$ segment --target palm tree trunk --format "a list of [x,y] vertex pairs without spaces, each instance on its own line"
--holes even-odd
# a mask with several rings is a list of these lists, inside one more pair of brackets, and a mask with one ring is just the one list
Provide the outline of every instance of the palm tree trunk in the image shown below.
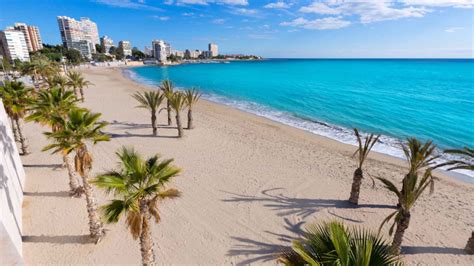
[[80,196],[83,192],[83,188],[79,185],[78,178],[79,180],[78,175],[74,168],[73,163],[69,155],[65,154],[63,156],[63,160],[67,168],[69,177],[70,194],[73,196]]
[[176,120],[178,132],[178,136],[180,139],[183,135],[183,130],[180,117],[180,113],[178,111],[176,114]]
[[75,95],[77,99],[79,99],[79,95],[78,91],[76,87],[73,87],[74,95]]
[[397,223],[397,225],[394,237],[392,244],[392,247],[397,254],[399,254],[401,250],[401,246],[403,239],[404,234],[409,225],[410,220],[410,216],[411,216],[409,212],[404,212],[402,211],[400,219]]
[[14,140],[17,142],[19,142],[20,139],[19,138],[17,128],[14,122],[13,118],[10,117],[9,119],[10,119],[12,131],[14,136]]
[[168,121],[168,125],[171,125],[172,124],[171,113],[171,107],[169,99],[167,99],[167,109]]
[[142,218],[142,228],[140,236],[140,243],[141,249],[142,263],[144,266],[155,265],[155,259],[153,249],[153,242],[151,236],[151,231],[149,222],[151,217],[148,208],[146,201],[142,199],[140,202],[140,211]]
[[81,87],[79,88],[81,96],[81,101],[84,102],[84,95],[83,88]]
[[97,210],[97,205],[95,197],[93,194],[93,188],[89,182],[89,173],[92,166],[90,161],[90,155],[87,150],[87,146],[83,146],[76,151],[76,155],[77,155],[81,163],[82,171],[81,177],[82,177],[84,192],[87,204],[87,208],[89,220],[90,235],[94,242],[97,244],[105,234],[102,223],[100,220]]
[[469,254],[474,254],[474,231],[472,231],[471,237],[469,239],[465,248],[466,252]]
[[26,142],[26,138],[24,137],[22,132],[20,123],[19,118],[15,118],[15,122],[17,126],[19,139],[21,146],[21,150],[22,154],[20,155],[27,155],[28,153],[28,147]]
[[188,124],[187,126],[188,130],[192,129],[194,128],[193,123],[192,109],[190,107],[188,110]]
[[156,117],[156,111],[152,111],[151,116],[151,123],[153,131],[153,135],[156,136],[157,136],[157,132]]
[[356,205],[358,204],[359,197],[361,184],[363,177],[363,172],[361,168],[357,168],[354,173],[353,176],[353,180],[351,192],[349,200],[352,203]]

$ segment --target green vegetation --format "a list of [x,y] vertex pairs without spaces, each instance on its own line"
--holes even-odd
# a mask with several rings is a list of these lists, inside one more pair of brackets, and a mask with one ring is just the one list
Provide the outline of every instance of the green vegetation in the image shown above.
[[156,113],[164,99],[164,95],[157,90],[155,91],[148,91],[143,93],[137,92],[131,96],[139,102],[138,108],[142,108],[147,109],[150,111],[151,115],[151,124],[154,136],[157,136],[157,134]]
[[186,99],[185,95],[181,92],[177,91],[179,92],[174,92],[170,97],[169,99],[171,108],[174,110],[178,132],[178,136],[180,139],[183,135],[183,129],[181,121],[181,112],[184,108],[186,103]]
[[119,171],[113,170],[97,176],[93,182],[97,187],[102,188],[116,197],[110,203],[102,207],[106,222],[110,223],[114,223],[118,222],[122,215],[126,215],[126,224],[135,240],[140,238],[140,247],[143,265],[155,265],[155,258],[153,250],[153,240],[151,236],[151,228],[150,224],[152,217],[157,224],[161,219],[158,206],[164,199],[180,197],[179,190],[166,188],[171,179],[179,174],[180,169],[171,165],[173,159],[161,160],[158,154],[144,160],[135,150],[123,148],[116,153],[120,160],[120,167]]
[[194,87],[193,89],[187,90],[184,91],[185,100],[185,104],[188,109],[188,120],[187,129],[192,129],[194,128],[192,110],[194,106],[199,100],[202,94],[197,90]]
[[279,261],[286,265],[292,266],[307,265],[315,266],[320,265],[362,266],[366,266],[401,265],[401,259],[387,243],[377,234],[365,229],[354,228],[349,228],[338,222],[324,222],[320,224],[313,224],[309,226],[301,239],[294,240],[292,250],[285,252],[279,257]]
[[171,125],[172,122],[171,117],[171,108],[170,101],[174,93],[174,84],[169,80],[164,80],[160,86],[160,88],[163,92],[167,100],[167,108],[166,106],[167,111],[168,125]]

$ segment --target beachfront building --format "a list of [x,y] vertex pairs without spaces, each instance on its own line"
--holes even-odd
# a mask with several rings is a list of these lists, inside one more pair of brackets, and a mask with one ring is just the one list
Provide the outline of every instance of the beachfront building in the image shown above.
[[203,58],[211,58],[212,56],[211,55],[211,51],[202,51],[201,55],[202,55]]
[[132,47],[130,42],[128,41],[120,41],[119,44],[119,48],[122,49],[124,56],[124,57],[131,56],[132,56]]
[[153,57],[153,49],[148,46],[144,46],[144,51],[143,51],[145,55],[152,57]]
[[99,44],[99,37],[97,25],[92,21],[88,18],[81,17],[79,21],[69,17],[65,16],[58,16],[57,19],[62,41],[64,46],[69,49],[73,47],[73,42],[85,41],[83,40],[90,41],[92,53],[96,53],[95,46],[97,44]]
[[201,56],[201,51],[199,50],[192,50],[186,49],[184,54],[184,58],[187,59],[195,59],[199,57],[200,54]]
[[208,48],[209,54],[210,52],[210,57],[214,57],[218,56],[218,48],[217,44],[211,43],[209,43]]
[[156,59],[161,63],[167,63],[167,48],[168,50],[166,43],[162,40],[154,40],[152,43],[153,50],[153,54]]
[[39,30],[39,28],[35,26],[28,25],[24,23],[15,23],[14,25],[14,29],[23,32],[27,45],[27,47],[29,52],[34,52],[39,50],[43,48],[42,42]]
[[80,40],[78,41],[73,41],[71,44],[71,49],[75,49],[79,51],[83,57],[89,60],[92,59],[92,54],[94,53],[92,49],[93,45],[92,44],[89,40]]
[[101,44],[101,46],[105,53],[108,54],[110,53],[110,48],[114,46],[114,44],[113,40],[109,37],[105,35],[104,36],[100,38]]
[[184,57],[184,53],[183,51],[173,50],[172,53],[174,55],[177,57],[181,57],[182,58]]
[[26,41],[25,35],[22,31],[16,30],[10,26],[3,31],[0,31],[0,54],[6,58],[11,62],[17,59],[21,61],[28,61],[30,60],[27,42]]

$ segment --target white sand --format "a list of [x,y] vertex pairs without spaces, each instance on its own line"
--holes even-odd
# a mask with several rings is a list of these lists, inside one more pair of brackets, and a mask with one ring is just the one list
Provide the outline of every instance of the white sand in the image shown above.
[[[129,95],[142,87],[124,78],[118,69],[85,69],[87,79],[96,84],[86,90],[85,106],[103,114],[103,119],[112,123],[105,131],[113,135],[112,141],[93,146],[95,173],[116,167],[117,160],[114,152],[121,146],[132,146],[145,155],[160,153],[166,158],[175,158],[175,163],[185,171],[172,184],[183,192],[182,198],[164,203],[161,208],[162,222],[152,227],[157,261],[161,264],[190,264],[213,265],[254,263],[259,264],[276,264],[274,253],[290,244],[290,240],[309,222],[334,219],[377,229],[381,222],[392,210],[383,205],[395,205],[395,198],[379,185],[372,189],[370,179],[364,180],[359,209],[348,208],[347,202],[356,161],[351,156],[355,147],[346,145],[227,107],[204,101],[199,102],[195,115],[196,130],[185,131],[184,139],[166,138],[177,134],[174,128],[159,128],[159,137],[150,137],[149,115],[146,110],[134,108],[135,102]],[[141,260],[138,241],[134,241],[123,222],[107,226],[107,237],[98,245],[87,243],[88,226],[84,199],[68,198],[67,170],[53,167],[61,163],[60,157],[39,151],[47,142],[41,133],[45,129],[35,124],[29,124],[24,127],[33,153],[23,158],[27,175],[24,208],[24,254],[26,264],[139,264]],[[423,195],[414,208],[410,226],[404,238],[405,260],[408,264],[450,265],[455,264],[474,265],[474,256],[464,255],[463,249],[474,225],[474,186],[441,175],[433,196]],[[368,173],[399,180],[404,174],[403,161],[373,153],[365,168]],[[107,203],[107,198],[101,191],[95,190],[100,204]],[[159,115],[159,124],[165,124],[165,111]]]

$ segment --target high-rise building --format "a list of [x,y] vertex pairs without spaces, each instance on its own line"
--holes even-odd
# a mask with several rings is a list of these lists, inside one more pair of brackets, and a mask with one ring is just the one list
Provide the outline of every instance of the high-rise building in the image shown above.
[[30,59],[28,50],[28,46],[26,40],[25,35],[22,31],[16,30],[11,27],[4,30],[5,31],[0,31],[0,54],[5,57],[12,63],[15,59],[19,59],[21,61],[29,61]]
[[93,54],[92,47],[93,47],[92,43],[88,40],[80,40],[78,41],[73,41],[71,44],[71,48],[79,51],[83,57],[90,60],[91,58],[92,60],[92,52]]
[[132,56],[132,47],[129,41],[120,41],[119,44],[119,48],[121,48],[125,57],[130,56]]
[[24,23],[15,23],[14,28],[16,30],[23,32],[27,45],[28,50],[29,52],[33,52],[39,50],[43,48],[42,42],[40,34],[38,27],[29,25],[27,25]]
[[166,55],[168,58],[171,54],[172,49],[170,44],[165,42],[165,49]]
[[155,40],[153,41],[152,42],[153,52],[154,56],[158,61],[162,63],[166,63],[167,61],[167,47],[164,41],[162,40]]
[[218,56],[219,52],[218,54],[218,48],[217,44],[211,43],[208,46],[208,51],[210,52],[210,56],[213,57],[214,57]]
[[63,45],[67,48],[72,48],[72,43],[79,41],[88,40],[91,44],[91,49],[94,54],[95,52],[95,44],[99,44],[99,36],[97,27],[96,23],[92,22],[89,18],[82,18],[78,21],[72,18],[65,16],[58,16],[57,19]]
[[107,36],[105,35],[100,39],[102,48],[106,54],[109,54],[110,50],[110,48],[114,46],[113,40]]
[[144,54],[149,56],[153,57],[153,49],[147,46],[145,46],[144,49]]

